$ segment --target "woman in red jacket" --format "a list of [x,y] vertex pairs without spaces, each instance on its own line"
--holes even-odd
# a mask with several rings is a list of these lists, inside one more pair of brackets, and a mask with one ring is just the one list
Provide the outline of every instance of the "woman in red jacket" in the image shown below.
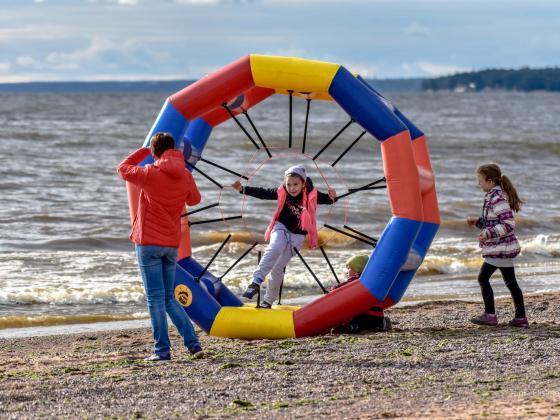
[[[194,354],[202,350],[190,320],[184,310],[175,299],[173,291],[175,278],[177,252],[180,241],[180,217],[185,205],[197,205],[200,201],[201,197],[191,173],[186,169],[182,152],[175,149],[175,141],[170,133],[156,133],[151,139],[150,148],[141,148],[130,155],[118,166],[117,171],[121,178],[138,186],[141,190],[138,209],[134,219],[130,238],[135,244],[139,268],[143,280],[155,344],[154,354],[145,359],[151,361],[170,360],[171,356],[166,313],[167,313],[183,338],[185,345],[190,353]],[[154,165],[138,166],[151,152],[154,158]]]

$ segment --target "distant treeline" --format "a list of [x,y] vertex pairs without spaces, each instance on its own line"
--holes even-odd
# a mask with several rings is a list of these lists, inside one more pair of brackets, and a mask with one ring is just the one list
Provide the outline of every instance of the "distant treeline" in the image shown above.
[[551,68],[537,69],[524,68],[513,70],[492,69],[472,72],[454,74],[454,75],[422,80],[422,89],[427,90],[465,90],[480,91],[486,89],[496,89],[526,91],[542,90],[551,91],[560,91],[560,67],[555,67]]

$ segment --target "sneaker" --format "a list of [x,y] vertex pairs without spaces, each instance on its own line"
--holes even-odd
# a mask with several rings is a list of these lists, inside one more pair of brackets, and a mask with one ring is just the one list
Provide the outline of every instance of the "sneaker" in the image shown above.
[[269,303],[265,301],[263,301],[260,306],[261,309],[271,309],[272,304]]
[[259,292],[260,288],[261,287],[257,284],[253,282],[247,287],[247,288],[243,294],[242,297],[249,299],[251,299]]
[[156,361],[167,361],[171,360],[171,357],[169,352],[161,354],[155,353],[145,358],[144,357],[144,361],[151,361],[149,362]]
[[479,325],[494,326],[498,325],[497,318],[496,314],[492,314],[484,313],[482,315],[472,318],[471,318],[470,322]]
[[521,318],[514,318],[508,322],[510,326],[525,328],[529,328],[529,324],[527,318],[525,317]]
[[196,344],[187,350],[192,355],[194,355],[203,351],[203,350],[200,344]]

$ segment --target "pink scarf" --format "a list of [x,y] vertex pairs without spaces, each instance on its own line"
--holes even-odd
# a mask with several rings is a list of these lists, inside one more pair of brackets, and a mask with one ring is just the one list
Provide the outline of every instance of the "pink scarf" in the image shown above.
[[[316,224],[317,194],[316,188],[313,188],[311,192],[307,195],[307,188],[304,186],[303,193],[303,197],[302,202],[303,206],[303,210],[300,216],[299,228],[308,232],[309,242],[309,248],[315,248],[318,244],[318,236]],[[266,242],[270,240],[270,236],[275,223],[278,219],[283,208],[287,197],[287,192],[283,184],[277,189],[278,200],[277,203],[277,208],[267,229],[265,235]]]

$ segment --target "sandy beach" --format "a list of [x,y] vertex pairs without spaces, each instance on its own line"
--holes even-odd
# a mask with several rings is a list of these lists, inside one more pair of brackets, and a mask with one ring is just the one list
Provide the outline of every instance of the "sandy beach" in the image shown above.
[[481,310],[481,303],[458,301],[433,302],[393,309],[388,312],[395,324],[391,332],[353,335],[327,335],[313,338],[273,341],[245,341],[215,338],[200,334],[205,351],[200,358],[193,358],[181,349],[178,334],[172,334],[175,351],[171,362],[149,363],[141,360],[151,351],[150,330],[143,328],[28,338],[0,339],[0,418],[56,417],[61,418],[163,418],[176,417],[197,418],[226,416],[291,418],[307,416],[349,418],[402,417],[527,417],[556,416],[560,411],[560,294],[527,295],[528,316],[531,322],[529,330],[506,326],[512,312],[511,299],[500,299],[497,304],[500,326],[493,328],[470,325],[467,319]]

